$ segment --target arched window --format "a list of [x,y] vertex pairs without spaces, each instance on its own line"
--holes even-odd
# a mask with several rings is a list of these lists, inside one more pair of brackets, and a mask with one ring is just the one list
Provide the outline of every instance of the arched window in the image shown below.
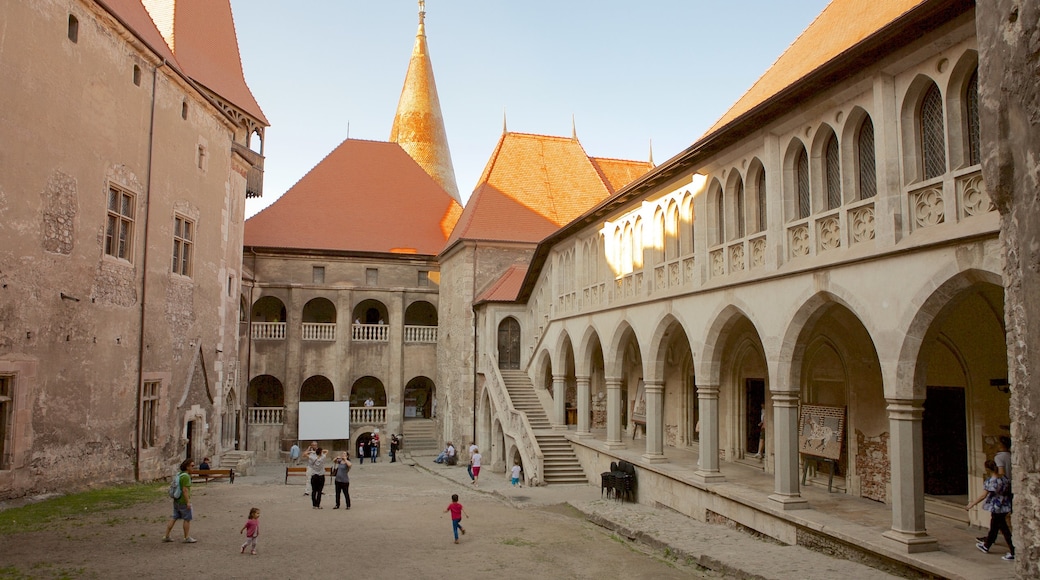
[[716,243],[719,244],[723,243],[726,239],[725,230],[725,195],[724,190],[719,188],[715,206]]
[[674,203],[670,205],[668,212],[668,219],[666,220],[665,239],[665,255],[666,259],[670,260],[678,257],[680,245],[680,233],[679,228],[680,220],[679,207]]
[[858,167],[858,183],[859,199],[866,199],[876,196],[877,192],[874,133],[873,125],[870,117],[866,115],[859,128],[857,139]]
[[943,175],[946,171],[945,138],[945,132],[942,101],[938,87],[933,82],[924,95],[920,105],[919,126],[922,161],[925,179],[931,179]]
[[808,218],[811,213],[811,200],[809,180],[808,157],[803,146],[797,153],[794,166],[795,168],[795,177],[798,199],[798,219]]
[[834,134],[831,134],[826,143],[824,156],[827,198],[827,206],[828,210],[836,209],[841,206],[841,183],[839,150],[837,138]]
[[971,76],[967,84],[964,102],[965,102],[966,112],[968,147],[968,160],[970,165],[976,165],[981,163],[980,139],[979,112],[978,91],[978,73],[977,69]]
[[760,168],[757,179],[757,186],[756,190],[757,198],[757,232],[765,231],[767,226],[766,213],[767,206],[766,197],[766,176],[764,168]]
[[75,16],[70,14],[68,18],[68,26],[67,33],[68,39],[74,43],[78,43],[78,32],[79,24],[78,20]]
[[735,190],[736,234],[736,238],[742,238],[746,235],[745,214],[745,193],[743,180],[738,177]]
[[654,237],[655,239],[655,246],[654,250],[656,262],[662,262],[669,259],[667,248],[668,243],[667,236],[666,222],[664,213],[659,209],[655,215]]

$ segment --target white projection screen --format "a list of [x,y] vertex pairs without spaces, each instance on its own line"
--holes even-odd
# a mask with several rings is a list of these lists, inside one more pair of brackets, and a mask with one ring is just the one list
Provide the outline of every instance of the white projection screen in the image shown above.
[[329,402],[299,402],[299,427],[298,436],[300,440],[317,440],[350,439],[349,419],[350,415],[350,401]]

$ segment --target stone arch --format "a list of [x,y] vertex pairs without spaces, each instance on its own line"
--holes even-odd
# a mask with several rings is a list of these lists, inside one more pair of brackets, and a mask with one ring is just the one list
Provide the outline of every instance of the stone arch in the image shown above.
[[[946,103],[949,162],[950,168],[966,168],[979,162],[972,163],[971,151],[973,146],[977,148],[980,142],[978,132],[978,112],[977,108],[973,116],[969,114],[969,102],[973,99],[976,106],[978,105],[977,77],[978,67],[978,53],[974,50],[966,50],[957,60],[951,70],[946,89]],[[968,95],[970,86],[974,86],[974,95]],[[970,84],[974,76],[975,84]],[[975,126],[973,131],[971,125]]]
[[499,322],[497,335],[498,367],[502,369],[520,369],[522,355],[521,351],[522,329],[519,321],[514,316],[508,316]]
[[287,312],[284,304],[281,299],[275,296],[262,296],[253,303],[252,310],[252,322],[287,322]]
[[746,212],[745,197],[746,193],[744,180],[738,169],[734,168],[729,171],[729,175],[726,181],[725,202],[719,210],[722,214],[722,218],[725,223],[723,241],[734,240],[742,238],[746,235]]
[[758,233],[765,231],[767,227],[768,206],[767,185],[766,180],[767,176],[764,165],[758,157],[754,157],[748,165],[747,180],[745,187],[746,192],[751,201],[747,206],[748,220],[753,227],[748,228],[749,232]]
[[706,203],[708,219],[707,219],[709,246],[713,246],[721,244],[725,242],[726,231],[725,200],[725,192],[719,179],[717,177],[712,179],[707,191]]
[[359,378],[352,384],[349,399],[351,407],[363,407],[368,398],[372,399],[375,407],[385,407],[387,403],[387,395],[382,381],[375,377],[371,376],[364,376]]
[[[807,181],[809,177],[808,153],[805,146],[799,138],[792,138],[785,151],[783,165],[783,180],[782,184],[783,196],[783,214],[785,222],[791,222],[806,218],[813,213],[811,186]],[[808,189],[808,206],[807,208],[803,196],[806,189]],[[804,169],[806,175],[800,177]]]
[[670,314],[665,314],[657,323],[655,332],[650,341],[647,369],[649,378],[662,384],[663,409],[661,420],[661,440],[663,445],[676,447],[691,442],[696,423],[697,403],[692,365],[692,349],[685,328],[679,319]]
[[335,388],[331,380],[322,375],[314,375],[305,380],[301,385],[300,389],[299,398],[300,402],[323,401],[335,401]]
[[[845,172],[841,170],[841,150],[837,135],[833,128],[828,123],[822,123],[815,131],[811,145],[810,162],[810,173],[813,214],[839,208],[842,204],[844,188],[841,187],[841,177]],[[829,171],[838,171],[837,188],[837,194],[836,205],[829,200],[830,195],[829,184]],[[828,154],[828,148],[838,146],[838,152],[832,156]]]
[[247,391],[247,407],[281,407],[285,406],[284,389],[282,382],[274,376],[265,374],[254,377],[250,380]]
[[302,313],[302,321],[305,323],[335,323],[337,317],[335,305],[329,300],[323,297],[318,297],[310,300],[305,304]]
[[694,253],[695,247],[695,221],[694,196],[690,193],[685,191],[680,205],[681,215],[681,222],[687,226],[681,228],[680,245],[680,253],[683,255],[689,255]]
[[410,379],[406,384],[404,390],[405,418],[433,418],[432,402],[436,395],[436,386],[433,380],[425,376],[417,376]]
[[[877,194],[876,153],[876,145],[873,136],[873,121],[869,113],[863,107],[855,106],[848,113],[841,137],[842,181],[842,188],[847,202],[866,199]],[[868,152],[861,151],[861,137],[866,130],[870,131],[870,141],[875,147]],[[869,190],[869,185],[865,187],[864,178],[868,173],[874,189]],[[866,167],[863,161],[869,161],[872,166]]]
[[438,314],[436,306],[429,302],[424,300],[416,300],[408,305],[405,311],[404,325],[413,326],[438,326]]
[[353,319],[356,324],[389,324],[388,308],[380,301],[375,299],[366,299],[359,302],[353,309]]
[[535,372],[535,379],[533,382],[536,388],[548,389],[551,394],[552,384],[552,377],[554,370],[554,362],[551,354],[548,348],[542,348],[535,356],[531,365]]
[[663,240],[663,253],[665,260],[672,260],[679,257],[681,249],[681,221],[679,205],[673,200],[669,202],[664,215],[664,231],[662,232]]

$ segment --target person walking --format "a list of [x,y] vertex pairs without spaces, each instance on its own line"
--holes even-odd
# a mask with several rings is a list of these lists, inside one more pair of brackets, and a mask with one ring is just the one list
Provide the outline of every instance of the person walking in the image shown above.
[[1007,523],[1007,516],[1012,510],[1012,503],[1009,495],[1010,485],[1006,476],[999,475],[996,463],[992,460],[986,460],[985,465],[987,477],[983,485],[984,490],[980,496],[966,506],[966,510],[970,510],[979,503],[983,502],[983,509],[991,513],[990,527],[987,536],[976,544],[977,548],[987,554],[996,539],[998,532],[1002,534],[1010,551],[1003,556],[1004,561],[1015,561],[1015,550],[1012,540],[1011,531]]
[[333,471],[335,490],[335,505],[333,509],[339,509],[341,505],[340,500],[341,491],[345,500],[344,506],[346,510],[350,510],[351,504],[349,493],[349,471],[352,465],[349,459],[349,455],[345,450],[334,461]]
[[478,486],[479,476],[481,468],[481,464],[482,456],[476,446],[473,446],[473,451],[471,458],[472,485],[476,487]]
[[514,465],[511,469],[511,483],[513,487],[522,486],[520,483],[521,467],[519,461],[515,461]]
[[325,481],[325,465],[324,463],[327,452],[318,446],[315,451],[308,454],[308,467],[311,474],[310,479],[312,509],[322,509],[320,504]]
[[468,518],[468,514],[465,513],[463,507],[459,501],[459,497],[456,493],[451,496],[451,502],[445,510],[445,513],[451,512],[452,525],[454,537],[454,543],[459,545],[459,531],[465,536],[466,530],[461,526],[461,521],[464,516]]
[[399,449],[399,440],[396,434],[392,434],[390,442],[390,462],[392,463],[396,462],[397,453]]
[[471,484],[474,480],[473,465],[473,456],[477,451],[477,445],[471,441],[471,444],[468,448],[468,452],[469,460],[467,466],[467,472],[471,480]]
[[186,459],[179,465],[179,473],[176,475],[181,492],[180,497],[173,499],[173,513],[166,527],[165,533],[162,539],[163,542],[172,542],[170,535],[177,519],[182,520],[184,543],[196,543],[195,539],[190,536],[190,529],[193,516],[191,498],[191,477],[188,471],[195,465],[193,460]]
[[370,454],[370,459],[373,464],[375,463],[378,455],[379,442],[377,436],[373,436],[373,438],[369,441],[368,446]]
[[301,452],[300,448],[298,444],[294,442],[289,451],[289,457],[291,465],[297,465]]
[[358,443],[358,450],[357,455],[359,462],[359,464],[363,465],[364,459],[367,454],[367,447],[365,441],[359,438]]
[[245,532],[246,536],[246,541],[241,545],[240,553],[244,554],[247,546],[251,546],[251,555],[256,555],[256,546],[259,529],[259,522],[260,512],[259,508],[253,507],[248,514],[248,518],[239,534]]

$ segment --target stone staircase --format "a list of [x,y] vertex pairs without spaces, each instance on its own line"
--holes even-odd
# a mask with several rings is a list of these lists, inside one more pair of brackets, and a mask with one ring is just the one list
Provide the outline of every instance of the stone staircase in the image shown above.
[[436,455],[441,451],[442,447],[436,436],[436,422],[432,419],[409,418],[404,420],[402,433],[403,441],[402,452],[412,455]]
[[548,417],[528,376],[523,371],[501,369],[500,373],[513,406],[516,410],[526,414],[544,458],[543,469],[543,479],[546,484],[587,484],[588,480],[570,442],[562,433],[554,432]]
[[251,475],[255,474],[255,459],[256,455],[254,451],[238,450],[229,450],[220,455],[214,463],[213,468],[217,468],[226,469],[230,468],[234,470],[236,475]]

